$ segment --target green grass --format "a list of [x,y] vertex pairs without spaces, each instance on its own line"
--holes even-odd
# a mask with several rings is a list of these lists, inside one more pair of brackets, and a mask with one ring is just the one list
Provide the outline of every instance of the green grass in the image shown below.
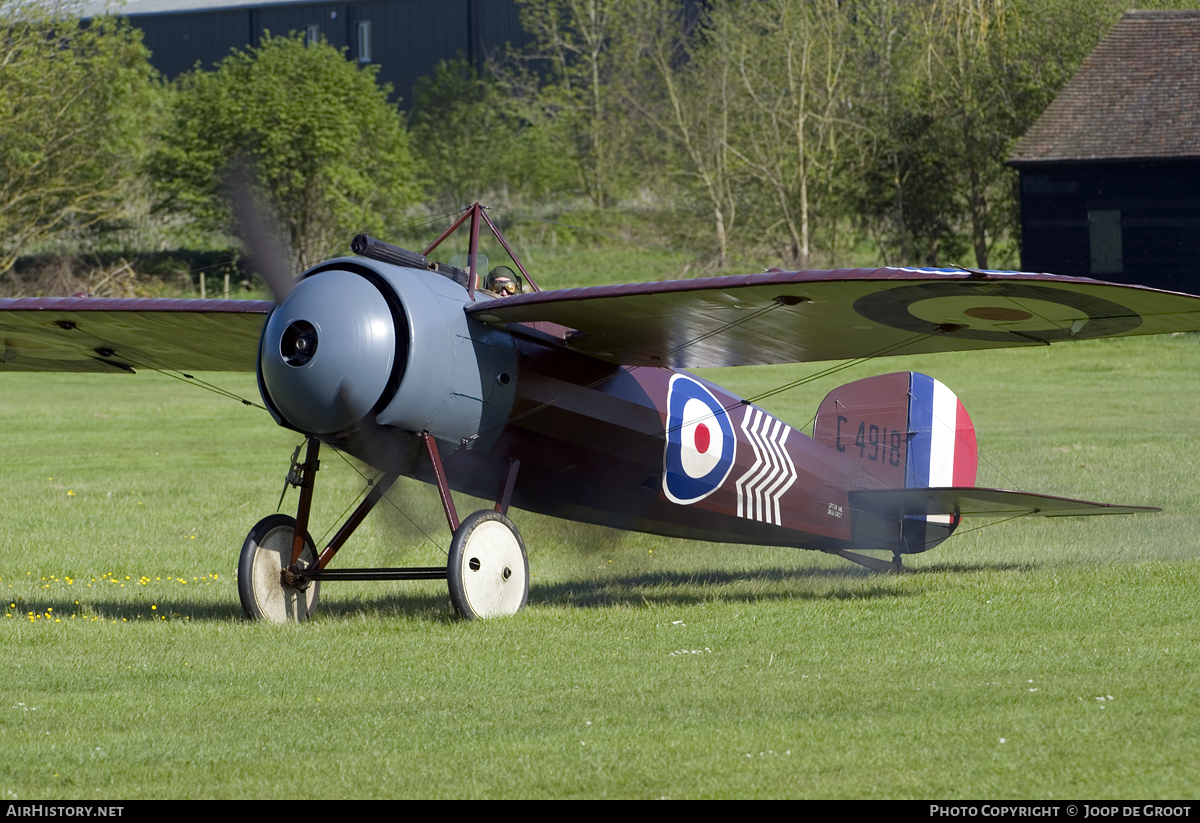
[[[6,676],[0,708],[0,790],[5,798],[272,797],[606,797],[1193,798],[1200,789],[1200,622],[1197,618],[1200,427],[1200,339],[1180,336],[878,361],[771,398],[766,408],[802,427],[826,390],[855,378],[905,368],[923,369],[955,388],[977,425],[988,483],[1099,500],[1164,506],[1161,515],[1014,521],[963,534],[909,562],[912,574],[882,577],[832,557],[793,551],[672,541],[514,514],[531,551],[531,607],[512,619],[467,624],[453,617],[443,582],[326,584],[317,618],[302,627],[249,624],[240,617],[234,570],[241,541],[253,522],[275,510],[296,435],[275,427],[266,414],[161,377],[3,375],[0,414],[0,594],[0,639]],[[407,483],[392,495],[431,539],[387,507],[370,517],[338,559],[347,565],[442,563],[448,534],[432,489]],[[363,485],[355,470],[326,450],[317,483],[314,537],[332,526]],[[818,369],[794,366],[715,371],[707,376],[749,396]],[[218,375],[213,380],[253,398],[254,377]]]

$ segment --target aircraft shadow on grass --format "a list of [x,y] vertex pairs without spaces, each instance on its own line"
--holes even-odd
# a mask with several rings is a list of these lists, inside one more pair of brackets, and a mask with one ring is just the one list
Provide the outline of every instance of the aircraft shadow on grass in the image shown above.
[[[688,605],[706,602],[737,602],[843,600],[913,596],[899,585],[901,577],[880,577],[852,568],[787,569],[777,567],[746,571],[712,569],[694,572],[665,571],[600,578],[586,578],[531,586],[530,601],[536,605],[596,609],[627,606]],[[152,604],[105,600],[88,602],[84,608],[67,599],[39,599],[36,604],[23,599],[13,615],[24,618],[32,611],[40,619],[87,621],[94,617],[108,622],[179,621],[199,622],[240,620],[245,616],[235,603],[198,603],[194,601],[156,599]],[[322,610],[331,617],[364,616],[415,616],[442,623],[455,619],[443,593],[414,593],[322,600]],[[938,563],[918,574],[965,574],[982,572],[1031,571],[1037,564],[1008,562]],[[846,586],[805,590],[803,581],[846,582]],[[850,583],[871,579],[875,585],[851,588]]]
[[[586,577],[550,584],[533,583],[530,588],[530,603],[536,606],[600,609],[631,606],[688,605],[709,602],[744,603],[779,601],[861,600],[914,595],[900,585],[902,577],[883,577],[855,568],[796,569],[776,567],[744,571],[717,569],[689,572],[665,571],[607,577]],[[418,595],[397,593],[376,598],[360,598],[323,602],[322,609],[330,614],[378,613],[385,614],[423,614],[438,620],[453,619],[453,612],[446,610],[446,598],[441,594]],[[997,562],[938,564],[927,571],[961,574],[975,572],[1029,571],[1034,567],[1027,563]],[[844,581],[845,585],[829,589],[827,583]],[[804,581],[821,584],[817,587],[804,587]],[[852,584],[864,581],[871,583],[861,587]]]
[[[777,567],[743,571],[712,569],[690,572],[663,571],[607,577],[583,577],[556,583],[531,585],[530,602],[538,606],[598,609],[621,607],[692,605],[707,602],[744,603],[776,601],[864,600],[914,595],[901,586],[902,576],[879,576],[854,568],[819,568],[795,569]],[[47,615],[66,621],[87,621],[94,617],[108,622],[167,621],[211,622],[239,621],[245,617],[236,603],[203,603],[176,599],[137,603],[107,600],[91,601],[82,607],[67,599],[40,599],[35,603],[23,599],[13,614],[25,618],[31,611],[45,620]],[[328,598],[329,590],[323,592],[322,611],[332,617],[365,616],[412,616],[440,623],[456,619],[443,592],[385,594],[373,597]],[[978,562],[974,563],[938,563],[915,574],[947,574],[958,575],[983,572],[1029,572],[1038,564],[1007,562]],[[821,585],[806,588],[805,580]],[[868,580],[870,585],[856,586]]]

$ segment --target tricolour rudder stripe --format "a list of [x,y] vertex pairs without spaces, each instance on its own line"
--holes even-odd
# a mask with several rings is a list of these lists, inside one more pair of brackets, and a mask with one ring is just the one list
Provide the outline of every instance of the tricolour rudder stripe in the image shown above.
[[931,437],[934,401],[934,380],[926,375],[915,373],[910,373],[908,421],[908,457],[906,467],[906,488],[924,488],[929,486],[932,446]]
[[909,401],[909,441],[906,486],[910,488],[969,486],[974,484],[978,465],[976,438],[973,425],[963,405],[948,387],[928,375],[912,372]]
[[975,485],[978,466],[978,450],[975,430],[973,424],[962,403],[956,397],[956,444],[952,486],[965,487]]
[[[974,427],[962,403],[948,387],[931,377],[919,373],[899,372],[862,379],[838,388],[828,394],[819,407],[814,424],[814,439],[857,466],[864,488],[901,490],[974,486],[978,459]],[[894,514],[883,514],[868,505],[854,508],[854,541],[858,548],[876,550],[888,548],[903,553],[922,552],[947,539],[962,520],[958,513],[925,514],[929,509],[917,497],[904,507],[897,524]]]

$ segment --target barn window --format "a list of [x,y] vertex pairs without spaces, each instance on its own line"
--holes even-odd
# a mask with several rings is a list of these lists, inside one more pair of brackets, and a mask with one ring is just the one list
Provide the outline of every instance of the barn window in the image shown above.
[[1118,274],[1123,272],[1122,240],[1121,231],[1121,210],[1097,210],[1088,212],[1091,256],[1091,274]]
[[358,62],[363,63],[368,63],[372,61],[371,52],[371,21],[361,21],[357,23],[358,47]]
[[311,24],[307,26],[306,37],[306,44],[310,46],[319,44],[320,34],[320,26],[317,24]]

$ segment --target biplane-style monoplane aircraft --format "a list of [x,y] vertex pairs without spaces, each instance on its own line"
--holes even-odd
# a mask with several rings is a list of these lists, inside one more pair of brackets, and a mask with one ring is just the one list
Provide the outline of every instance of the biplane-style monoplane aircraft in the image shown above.
[[[275,621],[303,620],[316,609],[320,585],[327,581],[447,578],[452,605],[467,619],[512,614],[525,605],[529,588],[526,546],[508,513],[510,506],[577,521],[682,538],[793,547],[830,553],[880,571],[900,570],[903,555],[926,551],[952,535],[964,516],[1056,516],[1155,511],[974,486],[977,461],[972,421],[949,388],[922,373],[899,373],[867,378],[832,391],[820,405],[810,438],[753,404],[679,369],[813,361],[1049,344],[1094,338],[1200,330],[1200,297],[1047,274],[949,269],[884,268],[764,273],[540,292],[483,209],[476,204],[421,255],[361,235],[352,246],[357,256],[327,260],[296,278],[258,252],[276,301],[65,298],[0,300],[1,370],[132,372],[138,369],[256,370],[262,398],[276,422],[307,436],[304,457],[295,457],[287,480],[300,489],[297,515],[270,514],[249,531],[239,561],[239,593],[247,616]],[[370,510],[400,475],[436,484],[453,537],[446,566],[392,569],[331,568],[331,561]],[[321,444],[341,449],[383,472],[368,495],[319,553],[307,531]],[[477,250],[482,226],[492,230],[524,277],[525,293],[494,294]],[[470,218],[470,250],[460,267],[430,260],[432,249]],[[458,519],[454,491],[496,501],[495,507]]]

